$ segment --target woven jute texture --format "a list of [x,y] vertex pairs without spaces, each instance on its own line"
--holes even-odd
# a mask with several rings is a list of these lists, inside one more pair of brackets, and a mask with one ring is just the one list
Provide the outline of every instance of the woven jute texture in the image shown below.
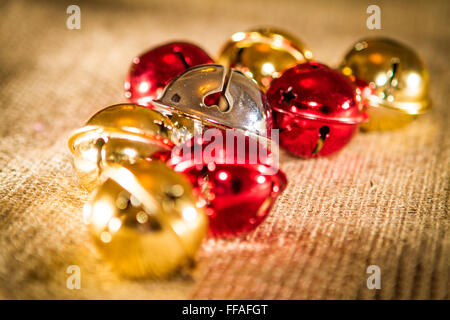
[[[377,1],[381,7],[382,29],[373,31],[366,29],[368,1],[173,1],[97,1],[75,2],[81,7],[81,30],[67,30],[66,25],[68,1],[1,1],[0,6],[0,222],[0,298],[63,299],[81,298],[240,299],[448,299],[449,283],[449,173],[450,165],[449,76],[450,18],[448,1]],[[124,102],[123,81],[132,58],[152,46],[172,40],[187,40],[199,44],[213,55],[233,32],[261,25],[272,25],[289,31],[305,41],[320,61],[336,66],[350,45],[361,37],[385,35],[403,41],[416,49],[426,62],[430,70],[433,110],[404,129],[388,132],[361,133],[341,152],[329,158],[303,160],[282,153],[281,167],[287,173],[289,185],[264,223],[253,232],[231,240],[206,239],[198,255],[198,264],[192,273],[179,274],[168,280],[134,281],[120,278],[99,255],[82,220],[82,207],[88,196],[77,182],[66,143],[71,130],[78,128],[95,112],[108,105]],[[381,290],[369,290],[366,285],[368,265],[378,265],[381,270]],[[81,290],[66,289],[68,265],[79,265],[81,272]]]

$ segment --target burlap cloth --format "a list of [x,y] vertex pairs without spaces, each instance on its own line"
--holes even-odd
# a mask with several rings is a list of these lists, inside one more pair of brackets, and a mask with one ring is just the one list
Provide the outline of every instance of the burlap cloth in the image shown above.
[[[172,1],[112,2],[102,1],[74,2],[81,6],[82,30],[67,30],[66,23],[68,2],[20,1],[0,2],[0,38],[0,298],[76,298],[249,299],[360,298],[367,299],[418,298],[448,299],[449,287],[449,225],[448,221],[450,152],[449,111],[449,1],[381,2],[382,30],[370,31],[366,27],[368,1],[199,1]],[[434,104],[434,110],[404,129],[391,132],[360,134],[339,154],[325,159],[303,160],[282,154],[282,167],[289,177],[289,185],[266,221],[250,234],[231,240],[206,239],[198,255],[198,267],[189,275],[178,275],[171,279],[155,281],[132,281],[119,278],[97,252],[82,221],[81,210],[88,195],[78,185],[66,143],[70,131],[80,126],[96,111],[107,105],[123,102],[123,81],[132,58],[149,47],[169,40],[184,39],[200,44],[213,55],[233,32],[260,25],[271,25],[289,30],[307,42],[320,61],[336,65],[350,45],[358,38],[369,35],[387,35],[403,41],[415,48],[428,64],[431,76],[431,94]],[[80,291],[66,289],[67,266],[80,265],[82,278]],[[373,263],[381,268],[381,290],[368,290],[366,268]]]

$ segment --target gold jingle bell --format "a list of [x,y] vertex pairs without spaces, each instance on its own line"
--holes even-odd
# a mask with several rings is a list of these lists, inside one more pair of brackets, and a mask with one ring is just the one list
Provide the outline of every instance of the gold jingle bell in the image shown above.
[[218,59],[218,63],[230,68],[234,68],[242,72],[255,80],[264,91],[267,90],[273,78],[279,77],[282,71],[291,67],[298,63],[303,63],[311,60],[313,56],[311,51],[307,49],[302,42],[286,32],[267,28],[263,28],[254,30],[234,33],[229,41],[225,44],[220,53]]
[[373,38],[365,40],[358,41],[346,55],[340,67],[341,71],[355,81],[361,81],[368,85],[368,94],[362,94],[363,103],[368,107],[369,120],[360,127],[366,130],[388,130],[402,127],[411,121],[415,116],[426,112],[430,109],[431,105],[428,95],[429,77],[423,62],[412,49],[392,39],[380,38]]
[[98,185],[100,175],[103,168],[109,163],[133,163],[140,159],[157,158],[166,152],[170,151],[173,146],[178,143],[182,135],[178,132],[170,118],[148,108],[131,104],[120,104],[108,107],[98,112],[87,121],[86,125],[72,134],[68,142],[69,147],[74,157],[74,165],[82,185],[91,190]]
[[134,164],[127,163],[122,165],[113,163],[104,169],[102,175],[102,184],[93,192],[91,200],[86,205],[84,209],[85,220],[89,225],[96,243],[105,259],[123,276],[134,278],[167,276],[181,268],[193,266],[195,254],[201,243],[207,231],[208,221],[203,209],[197,205],[192,194],[192,187],[184,177],[167,167],[164,163],[157,161],[139,161]]

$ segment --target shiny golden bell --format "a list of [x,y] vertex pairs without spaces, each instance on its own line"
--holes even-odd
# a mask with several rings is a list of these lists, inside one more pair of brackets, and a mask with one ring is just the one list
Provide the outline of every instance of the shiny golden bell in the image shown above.
[[244,32],[238,32],[232,35],[231,39],[227,42],[219,54],[218,63],[230,67],[235,68],[252,78],[259,84],[262,89],[267,90],[272,79],[278,77],[282,71],[293,66],[297,63],[303,63],[313,58],[312,52],[306,48],[302,42],[294,37],[282,31],[274,30],[266,28]]
[[428,94],[429,79],[427,71],[422,61],[412,49],[394,40],[382,38],[375,38],[358,41],[346,55],[340,67],[343,73],[355,80],[361,80],[368,84],[369,93],[362,97],[368,106],[369,121],[361,126],[364,130],[385,130],[399,128],[410,122],[415,116],[427,112],[431,106]]
[[103,167],[111,163],[133,163],[140,159],[147,159],[162,152],[170,151],[171,147],[179,141],[178,131],[174,129],[174,125],[170,119],[156,111],[140,106],[129,104],[121,104],[108,107],[100,111],[90,118],[84,127],[74,132],[69,139],[69,147],[74,157],[74,165],[81,182],[90,191],[96,186]]
[[91,201],[86,204],[84,211],[85,219],[89,224],[94,239],[105,259],[121,274],[127,277],[137,278],[144,277],[164,277],[183,267],[188,267],[193,265],[195,254],[201,243],[207,231],[207,219],[202,208],[197,206],[192,193],[192,188],[190,184],[184,177],[167,167],[164,163],[156,161],[139,161],[134,164],[112,164],[104,168],[102,175],[102,184],[93,192]]

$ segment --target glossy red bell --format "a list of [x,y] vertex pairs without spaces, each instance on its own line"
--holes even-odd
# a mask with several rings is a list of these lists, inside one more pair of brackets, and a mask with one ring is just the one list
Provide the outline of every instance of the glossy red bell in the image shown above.
[[[206,204],[206,211],[210,221],[210,234],[214,236],[229,236],[251,231],[262,222],[269,212],[279,194],[285,189],[287,182],[285,174],[278,168],[272,153],[269,153],[265,147],[254,139],[237,133],[237,138],[231,137],[224,133],[220,144],[214,139],[210,142],[197,136],[193,138],[183,146],[175,147],[172,157],[168,163],[176,171],[186,174],[194,187],[194,191],[201,204]],[[227,145],[232,138],[234,142],[233,146]],[[212,129],[218,132],[224,132],[217,129]]]
[[174,42],[154,48],[138,57],[134,58],[125,83],[124,85],[125,95],[131,102],[145,106],[149,106],[152,100],[158,98],[169,81],[187,69],[194,66],[205,64],[213,63],[213,61],[205,51],[197,46],[189,43],[181,42]]
[[298,156],[306,158],[329,155],[339,150],[349,142],[357,130],[358,124],[365,121],[367,117],[360,104],[356,100],[361,98],[357,95],[354,85],[342,74],[322,64],[314,62],[308,62],[294,67],[285,71],[279,79],[274,79],[267,93],[268,101],[274,112],[274,128],[279,129],[280,145],[290,152]]

